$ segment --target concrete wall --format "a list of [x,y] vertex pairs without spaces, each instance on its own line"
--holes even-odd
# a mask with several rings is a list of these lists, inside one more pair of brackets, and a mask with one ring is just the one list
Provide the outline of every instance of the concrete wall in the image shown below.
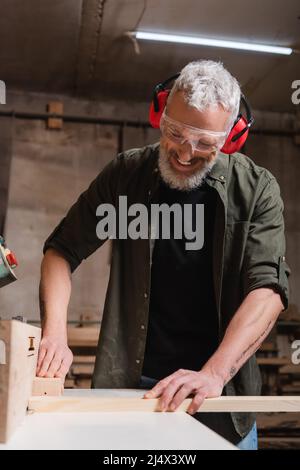
[[[15,120],[13,124],[12,160],[11,167],[8,209],[5,234],[10,248],[16,252],[20,265],[17,270],[18,282],[0,290],[0,317],[7,318],[17,315],[23,315],[29,319],[38,319],[38,294],[39,272],[44,240],[63,216],[69,207],[109,160],[115,157],[118,147],[118,131],[117,127],[85,124],[65,123],[61,131],[46,130],[45,121]],[[300,309],[300,291],[297,287],[300,279],[300,229],[299,206],[300,148],[293,144],[292,138],[253,135],[247,144],[247,154],[259,164],[270,169],[278,179],[281,186],[286,209],[286,218],[288,249],[288,261],[293,271],[291,282],[292,300]],[[72,296],[69,312],[69,319],[78,319],[80,314],[85,312],[95,314],[101,318],[109,270],[109,246],[106,244],[83,263],[74,275]],[[89,114],[109,118],[146,120],[148,109],[147,104],[99,103],[35,94],[26,95],[14,93],[8,96],[6,108],[13,108],[17,110],[44,112],[48,101],[58,98],[63,99],[66,114]],[[158,131],[126,128],[124,135],[124,148],[137,147],[158,140]],[[273,113],[256,113],[259,128],[290,129],[294,121],[292,116]]]
[[[116,156],[118,149],[118,127],[71,123],[65,123],[62,130],[47,130],[44,121],[22,120],[16,119],[13,124],[13,137],[8,209],[5,234],[8,245],[17,255],[19,266],[16,271],[18,281],[0,290],[0,317],[7,318],[17,315],[22,315],[29,319],[39,319],[38,298],[38,290],[40,263],[42,258],[42,248],[44,241],[71,205],[107,163]],[[69,312],[69,319],[79,319],[80,313],[90,313],[101,318],[109,271],[110,246],[107,242],[103,247],[85,261],[74,274],[72,294]],[[105,118],[146,119],[144,107],[132,107],[121,103],[101,105],[89,102],[64,99],[66,114],[88,114],[101,116]],[[7,108],[37,112],[45,112],[48,98],[42,95],[24,95],[13,94],[8,97]],[[157,131],[151,131],[124,129],[124,148],[137,147],[157,140]]]

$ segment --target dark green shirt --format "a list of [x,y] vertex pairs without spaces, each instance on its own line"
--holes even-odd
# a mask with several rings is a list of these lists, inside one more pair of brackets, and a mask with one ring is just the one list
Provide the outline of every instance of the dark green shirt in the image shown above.
[[[279,187],[273,175],[267,170],[258,166],[246,156],[238,153],[226,155],[221,152],[206,181],[216,192],[216,214],[213,238],[213,282],[218,315],[218,337],[220,342],[230,321],[246,295],[254,289],[269,286],[279,292],[286,309],[288,304],[288,281],[289,269],[285,261],[285,246],[283,208]],[[93,388],[138,388],[142,370],[148,323],[152,256],[155,239],[147,239],[114,239],[109,283],[105,303],[93,380]],[[74,271],[82,261],[103,244],[96,234],[96,226],[99,220],[95,211],[100,204],[109,203],[117,207],[120,194],[128,197],[128,204],[142,203],[148,206],[157,201],[159,175],[157,166],[159,147],[157,143],[140,149],[133,149],[120,154],[106,166],[72,207],[45,243],[44,251],[51,246],[61,252]],[[252,356],[225,387],[224,392],[228,395],[260,395],[261,382],[255,356]],[[249,413],[233,413],[232,418],[237,431],[242,438],[250,431],[255,417]]]

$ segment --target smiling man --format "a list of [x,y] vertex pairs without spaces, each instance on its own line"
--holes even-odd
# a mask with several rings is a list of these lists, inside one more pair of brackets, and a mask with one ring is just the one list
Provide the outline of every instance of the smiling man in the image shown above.
[[[208,105],[204,113],[191,105],[187,106],[185,93],[179,89],[175,94],[174,90],[169,99],[169,103],[162,115],[160,125],[162,136],[160,143],[160,149],[159,168],[163,179],[170,187],[185,191],[194,189],[200,186],[204,178],[213,166],[218,155],[218,151],[224,142],[230,130],[232,122],[232,111],[227,111],[218,103]],[[196,142],[196,148],[195,149],[192,142]]]
[[222,395],[256,395],[260,393],[260,378],[254,354],[273,326],[279,314],[288,304],[288,268],[285,262],[285,248],[283,206],[277,182],[270,172],[256,165],[247,157],[239,153],[225,154],[221,150],[238,115],[241,93],[238,82],[221,64],[211,61],[199,61],[186,65],[175,82],[160,120],[161,137],[160,143],[120,153],[96,178],[72,207],[45,243],[40,290],[43,333],[38,360],[38,375],[64,377],[70,367],[72,355],[67,345],[66,323],[71,287],[71,274],[81,262],[104,243],[96,236],[97,208],[102,204],[113,204],[118,210],[118,198],[126,194],[129,205],[139,203],[149,207],[153,204],[188,206],[192,208],[189,224],[196,231],[196,209],[201,204],[204,208],[204,243],[201,249],[186,250],[186,236],[176,237],[172,228],[167,239],[159,233],[154,238],[143,239],[119,238],[113,239],[112,262],[92,386],[99,388],[151,388],[144,398],[159,397],[161,409],[174,411],[187,396],[193,396],[189,411],[193,416],[242,448],[257,448],[255,418],[252,414],[232,413],[201,414],[197,411],[206,397],[216,397]]

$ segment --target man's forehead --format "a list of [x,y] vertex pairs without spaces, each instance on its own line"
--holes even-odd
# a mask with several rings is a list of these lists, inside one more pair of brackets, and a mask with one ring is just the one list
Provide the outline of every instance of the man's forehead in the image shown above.
[[204,129],[221,132],[227,130],[228,126],[228,122],[231,118],[231,114],[223,109],[221,105],[211,106],[202,111],[200,111],[196,108],[186,103],[183,91],[176,91],[168,100],[166,108],[166,113],[170,118],[183,124],[191,126],[195,128]]

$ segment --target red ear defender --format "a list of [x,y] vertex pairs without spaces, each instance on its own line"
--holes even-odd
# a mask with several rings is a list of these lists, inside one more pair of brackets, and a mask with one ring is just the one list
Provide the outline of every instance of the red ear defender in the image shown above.
[[166,105],[167,99],[171,89],[167,89],[167,85],[178,78],[180,74],[178,73],[163,82],[158,84],[155,88],[153,93],[153,97],[150,108],[149,113],[149,119],[151,126],[155,128],[159,128],[161,116],[163,112]]
[[229,134],[221,150],[222,152],[227,154],[231,154],[240,150],[245,143],[249,133],[249,130],[254,121],[254,119],[252,115],[250,106],[243,94],[241,94],[241,103],[243,104],[246,111],[246,118],[240,114],[238,116],[235,121]]
[[162,113],[166,105],[167,99],[169,94],[169,90],[164,90],[166,91],[160,91],[157,95],[158,109],[156,112],[155,107],[154,100],[151,102],[149,114],[149,119],[150,123],[153,128],[159,128],[160,126],[160,121]]
[[249,133],[249,129],[247,121],[243,116],[240,116],[232,128],[222,148],[221,147],[221,152],[228,154],[231,154],[235,152],[239,151],[244,144],[247,138]]

